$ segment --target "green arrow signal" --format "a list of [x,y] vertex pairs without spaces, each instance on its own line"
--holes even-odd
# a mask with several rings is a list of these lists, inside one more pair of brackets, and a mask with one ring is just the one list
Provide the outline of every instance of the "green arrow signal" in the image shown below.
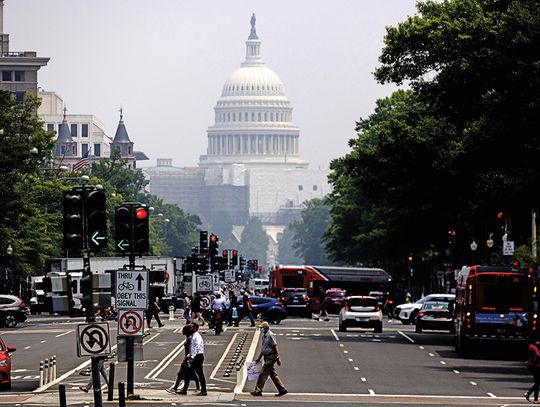
[[99,236],[100,231],[96,231],[92,236],[91,238],[92,242],[96,245],[99,245],[99,241],[97,240],[104,240],[105,238],[105,236]]
[[123,251],[128,247],[129,247],[130,243],[125,241],[123,238],[117,245],[119,249]]

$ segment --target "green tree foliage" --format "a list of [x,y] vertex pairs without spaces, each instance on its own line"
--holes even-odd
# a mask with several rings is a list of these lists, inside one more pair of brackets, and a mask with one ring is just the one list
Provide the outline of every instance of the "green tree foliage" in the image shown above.
[[259,265],[265,265],[266,262],[269,239],[264,230],[260,219],[256,217],[251,217],[242,232],[240,246],[240,253],[247,259],[257,259]]
[[294,240],[294,232],[289,225],[283,232],[278,235],[278,261],[280,264],[299,265],[304,263],[303,258],[297,254],[295,249],[293,248]]
[[372,260],[378,258],[403,258],[408,251],[417,253],[434,248],[445,251],[447,230],[458,230],[457,255],[469,258],[468,247],[473,237],[481,241],[491,232],[498,232],[495,216],[500,209],[512,219],[512,239],[525,243],[529,229],[527,219],[539,198],[536,178],[540,168],[540,118],[538,114],[540,103],[540,47],[540,3],[532,0],[448,0],[418,2],[418,14],[387,30],[385,44],[375,76],[381,82],[408,83],[413,90],[396,92],[391,97],[378,101],[375,112],[368,118],[357,122],[358,137],[350,142],[352,152],[332,162],[332,219],[328,235],[328,248],[333,258],[349,262]]
[[313,199],[305,203],[305,208],[302,210],[300,219],[292,223],[289,228],[294,232],[293,241],[293,247],[303,260],[305,264],[318,265],[327,265],[330,263],[326,255],[326,251],[323,242],[323,237],[327,231],[330,217],[330,206],[324,199]]

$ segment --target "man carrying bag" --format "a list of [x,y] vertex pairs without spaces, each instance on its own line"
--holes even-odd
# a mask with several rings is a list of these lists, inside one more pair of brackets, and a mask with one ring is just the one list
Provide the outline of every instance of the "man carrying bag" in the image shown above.
[[250,394],[254,396],[262,396],[262,391],[265,383],[269,375],[279,393],[274,396],[279,397],[288,393],[274,366],[277,363],[279,367],[281,364],[280,357],[275,334],[271,332],[268,322],[262,322],[260,326],[263,332],[262,339],[261,352],[259,356],[256,360],[258,364],[264,356],[264,361],[255,389]]

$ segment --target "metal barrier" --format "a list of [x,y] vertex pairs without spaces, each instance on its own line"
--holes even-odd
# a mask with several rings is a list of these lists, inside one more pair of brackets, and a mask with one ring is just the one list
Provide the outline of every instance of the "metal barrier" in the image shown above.
[[56,355],[51,356],[51,357],[44,360],[40,361],[40,373],[39,388],[55,380],[57,375],[56,359]]

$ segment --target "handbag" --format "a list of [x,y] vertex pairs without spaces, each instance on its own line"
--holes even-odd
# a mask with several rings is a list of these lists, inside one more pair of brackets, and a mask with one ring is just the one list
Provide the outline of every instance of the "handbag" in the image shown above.
[[251,381],[258,380],[258,378],[262,369],[263,363],[261,362],[257,362],[253,361],[251,362],[247,362],[247,380]]

